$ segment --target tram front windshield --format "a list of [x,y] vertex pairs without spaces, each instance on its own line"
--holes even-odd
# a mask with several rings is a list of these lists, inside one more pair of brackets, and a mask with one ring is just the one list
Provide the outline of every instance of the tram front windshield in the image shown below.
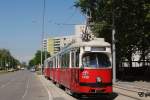
[[111,65],[110,59],[109,59],[108,55],[101,53],[85,53],[84,55],[83,53],[82,62],[83,67],[91,67],[95,68],[106,67],[110,67]]

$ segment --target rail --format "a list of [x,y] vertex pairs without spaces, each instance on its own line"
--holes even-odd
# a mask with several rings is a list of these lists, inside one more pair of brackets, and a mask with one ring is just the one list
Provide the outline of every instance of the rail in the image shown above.
[[127,84],[116,84],[112,87],[114,87],[115,90],[116,88],[117,93],[121,95],[125,96],[138,100],[149,100],[150,98],[150,87],[141,86],[141,84],[137,85],[138,84],[131,84],[133,85]]

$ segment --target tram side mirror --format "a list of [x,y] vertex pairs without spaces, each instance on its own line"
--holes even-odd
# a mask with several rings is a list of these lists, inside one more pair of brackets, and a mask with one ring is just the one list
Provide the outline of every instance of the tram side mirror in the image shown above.
[[85,70],[84,69],[83,64],[80,68],[81,71]]

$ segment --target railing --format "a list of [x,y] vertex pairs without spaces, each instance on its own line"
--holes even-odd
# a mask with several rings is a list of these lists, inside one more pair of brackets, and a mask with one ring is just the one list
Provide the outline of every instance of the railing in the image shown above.
[[[148,67],[149,66],[150,68],[150,61],[132,61],[132,67],[143,67],[147,66]],[[129,63],[129,61],[122,61],[119,67],[131,67]]]
[[139,61],[141,62],[137,61],[133,61],[132,64],[132,68],[130,65],[129,67],[129,62],[127,61],[123,61],[121,65],[118,67],[117,72],[118,79],[131,79],[131,78],[135,80],[137,79],[144,80],[148,80],[149,79],[150,81],[149,77],[150,73],[150,61]]

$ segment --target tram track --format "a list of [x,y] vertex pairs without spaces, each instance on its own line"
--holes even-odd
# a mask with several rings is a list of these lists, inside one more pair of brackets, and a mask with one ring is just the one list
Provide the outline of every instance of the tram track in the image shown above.
[[[150,91],[150,87],[147,87],[140,84],[138,85],[137,84],[132,84],[132,85],[131,84],[130,85],[129,84],[124,84],[125,86],[123,86],[123,84],[115,84],[114,87],[123,88],[123,89],[129,90],[134,92],[139,92],[139,91]],[[128,88],[130,87],[130,89],[127,89]],[[126,86],[127,85],[127,86]]]
[[122,93],[118,93],[118,94],[123,96],[128,97],[134,100],[140,100],[142,99],[136,98],[137,97],[127,95]]
[[[136,87],[140,85],[132,86],[127,86],[129,87],[125,86],[127,87],[124,86],[124,87],[120,85],[115,84],[113,87],[114,87],[114,91],[118,93],[120,95],[121,95],[137,100],[150,100],[150,97],[147,96],[147,98],[144,93],[146,93],[147,91],[147,94],[150,90],[150,89],[148,89],[141,87]],[[140,97],[139,92],[142,92],[143,94],[143,96],[141,96]],[[126,85],[128,85],[127,83]]]
[[150,91],[150,88],[147,84],[147,86],[141,83],[137,83],[133,84],[135,88],[137,88],[138,90],[138,88],[143,90]]

